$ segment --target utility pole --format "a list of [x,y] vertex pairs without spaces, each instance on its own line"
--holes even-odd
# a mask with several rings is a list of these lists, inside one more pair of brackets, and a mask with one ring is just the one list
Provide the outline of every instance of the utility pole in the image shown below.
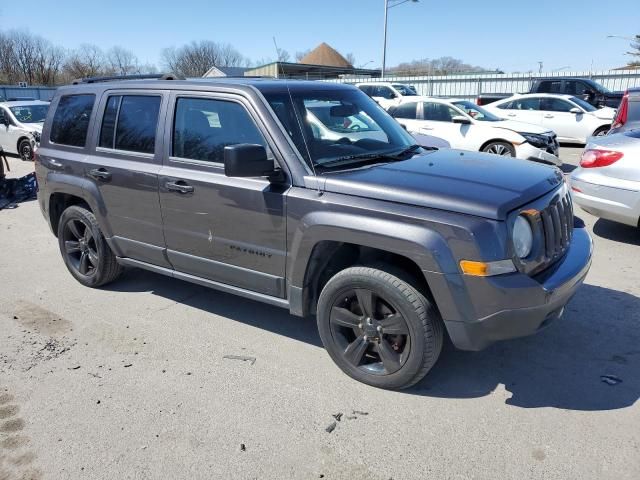
[[543,70],[543,61],[539,61],[537,62],[539,65],[539,73],[541,74]]

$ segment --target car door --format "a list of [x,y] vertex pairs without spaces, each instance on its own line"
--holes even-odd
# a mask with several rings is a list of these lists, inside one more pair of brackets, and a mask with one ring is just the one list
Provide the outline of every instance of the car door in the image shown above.
[[414,101],[412,102],[405,102],[390,109],[391,114],[400,124],[404,126],[407,131],[420,133],[420,129],[423,121],[418,118],[418,112],[419,102]]
[[5,107],[0,106],[0,144],[6,153],[16,154],[18,153],[17,146],[19,138],[27,133],[16,125],[10,113]]
[[160,119],[165,116],[168,92],[159,90],[128,90],[107,90],[100,99],[96,124],[94,130],[90,152],[85,161],[85,176],[95,187],[99,193],[105,209],[106,229],[110,241],[118,255],[156,265],[171,268],[164,255],[165,246],[158,192],[158,175],[161,165],[163,140]]
[[591,132],[587,133],[585,127],[585,113],[577,114],[570,111],[577,106],[561,98],[545,97],[541,99],[540,106],[543,122],[541,125],[557,133],[559,140],[578,141],[584,141]]
[[267,130],[247,100],[238,95],[188,92],[174,92],[171,97],[169,112],[165,129],[165,138],[169,139],[160,176],[160,196],[168,258],[176,271],[280,298],[285,298],[286,234],[285,197],[289,187],[286,182],[271,181],[266,178],[233,178],[225,176],[223,158],[225,146],[244,143],[264,145],[272,158],[274,149],[268,138]]
[[420,119],[420,126],[419,133],[436,136],[445,140],[450,143],[452,149],[478,149],[473,147],[469,146],[468,135],[472,125],[466,124],[453,123],[453,118],[457,116],[462,116],[462,113],[450,106],[444,103],[429,101],[423,101],[419,110]]
[[374,89],[372,97],[377,102],[386,110],[392,106],[397,104],[399,100],[397,95],[389,86],[385,85],[377,85]]
[[497,113],[502,117],[536,125],[542,125],[542,114],[540,110],[540,97],[523,97],[514,99],[497,107],[501,112]]

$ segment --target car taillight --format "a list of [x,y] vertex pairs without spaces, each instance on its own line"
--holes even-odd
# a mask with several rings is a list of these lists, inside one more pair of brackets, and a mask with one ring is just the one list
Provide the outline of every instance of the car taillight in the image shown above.
[[624,95],[622,99],[615,118],[614,119],[611,129],[616,128],[623,126],[627,122],[628,110],[628,101],[629,95],[627,90]]
[[585,150],[581,157],[580,166],[584,168],[592,168],[609,166],[619,160],[625,155],[621,152],[617,151],[593,149]]

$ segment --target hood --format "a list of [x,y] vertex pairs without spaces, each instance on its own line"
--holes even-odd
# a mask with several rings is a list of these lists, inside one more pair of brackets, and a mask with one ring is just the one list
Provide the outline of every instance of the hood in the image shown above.
[[541,126],[523,122],[507,119],[499,122],[478,122],[478,123],[498,128],[502,128],[513,131],[519,133],[527,133],[538,134],[551,133],[550,129],[542,127]]
[[450,211],[503,221],[510,211],[534,200],[560,185],[563,179],[561,172],[556,168],[528,161],[488,154],[455,150],[439,150],[402,161],[339,172],[332,172],[324,175],[324,191]]
[[609,120],[613,120],[613,117],[614,119],[616,113],[616,109],[609,107],[604,107],[590,113],[600,119]]

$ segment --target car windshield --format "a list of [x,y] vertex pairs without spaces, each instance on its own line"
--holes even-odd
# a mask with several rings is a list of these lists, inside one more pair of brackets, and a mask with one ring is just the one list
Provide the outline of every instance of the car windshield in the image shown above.
[[602,85],[594,81],[590,80],[586,80],[586,84],[587,83],[595,90],[602,93],[611,93],[611,91]]
[[393,84],[393,87],[403,96],[417,96],[417,93],[414,87],[412,86],[401,84]]
[[462,100],[458,101],[452,102],[454,105],[461,109],[475,120],[479,121],[494,122],[502,121],[504,120],[482,108],[469,101]]
[[391,156],[408,152],[415,144],[415,140],[371,98],[359,90],[346,88],[342,89],[294,90],[290,92],[264,92],[264,96],[303,157],[315,167],[341,167],[364,161],[389,161]]
[[43,123],[46,117],[48,109],[48,105],[23,105],[21,106],[13,106],[9,108],[17,120],[22,123]]
[[576,97],[571,97],[570,100],[574,103],[581,107],[583,109],[588,112],[592,112],[597,110],[597,108],[592,105],[584,100],[580,98]]

